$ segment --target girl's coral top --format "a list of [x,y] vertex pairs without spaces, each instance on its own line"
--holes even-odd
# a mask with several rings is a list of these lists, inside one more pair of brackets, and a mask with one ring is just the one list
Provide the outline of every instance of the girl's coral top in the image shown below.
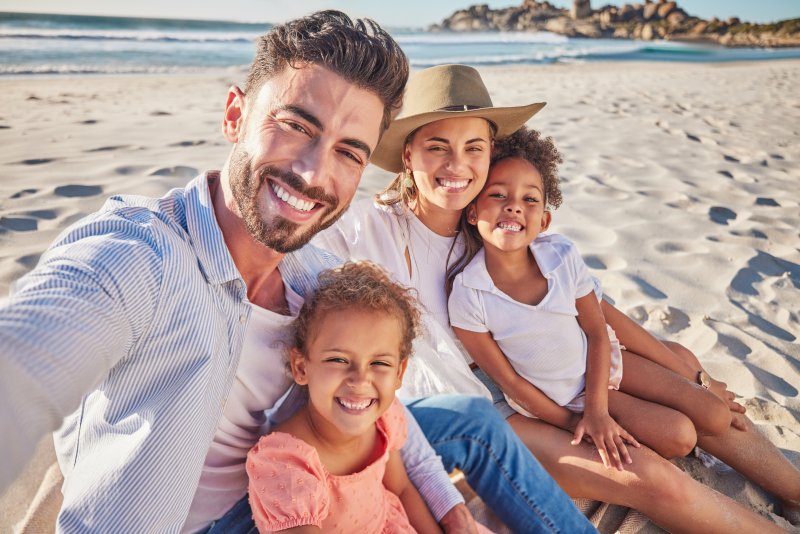
[[322,463],[315,448],[289,434],[278,432],[262,437],[255,447],[249,452],[246,467],[249,478],[249,498],[256,526],[263,533],[305,525],[316,525],[327,533],[369,532],[398,534],[415,532],[398,497],[386,489],[382,482],[390,451],[399,450],[406,440],[407,426],[403,406],[396,400],[376,423],[383,451],[379,458],[361,471],[350,475],[336,476],[329,473]]

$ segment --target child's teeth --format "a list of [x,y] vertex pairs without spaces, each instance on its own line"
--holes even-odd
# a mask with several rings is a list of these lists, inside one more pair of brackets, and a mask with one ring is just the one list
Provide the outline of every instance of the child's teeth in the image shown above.
[[500,223],[499,226],[503,229],[513,231],[520,231],[521,229],[521,225],[508,223]]
[[347,408],[353,410],[362,410],[366,408],[370,405],[372,401],[371,399],[358,402],[353,402],[340,398],[339,400],[342,405]]

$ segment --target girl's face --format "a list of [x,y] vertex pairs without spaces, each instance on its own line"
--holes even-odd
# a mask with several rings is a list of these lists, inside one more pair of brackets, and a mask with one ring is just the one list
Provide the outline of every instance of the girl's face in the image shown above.
[[295,348],[291,354],[291,367],[295,382],[308,386],[309,398],[308,408],[316,428],[331,437],[341,435],[356,437],[374,429],[374,423],[389,408],[395,397],[395,390],[401,386],[408,359],[401,360],[400,353],[402,339],[401,320],[388,314],[347,309],[327,311],[310,330],[311,339],[308,345],[308,354],[304,355]]
[[460,211],[472,201],[484,185],[488,173],[492,140],[489,123],[485,119],[473,117],[462,117],[441,120],[427,124],[416,131],[410,142],[404,149],[404,164],[412,171],[418,192],[417,201],[422,209],[433,207],[451,211]]
[[508,252],[526,249],[537,236],[548,228],[551,220],[551,213],[545,210],[544,185],[539,171],[528,161],[518,158],[506,158],[492,165],[487,183],[473,204],[468,207],[467,218],[469,223],[476,225],[486,247]]

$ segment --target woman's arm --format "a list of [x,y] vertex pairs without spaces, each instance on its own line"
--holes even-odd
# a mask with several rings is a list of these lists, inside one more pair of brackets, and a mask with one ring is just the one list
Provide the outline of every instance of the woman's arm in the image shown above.
[[495,341],[489,332],[475,332],[456,327],[452,327],[455,333],[470,355],[477,364],[491,379],[497,383],[500,389],[531,414],[553,425],[570,431],[574,431],[580,417],[567,409],[558,405],[526,379],[517,373]]
[[441,534],[441,529],[419,493],[408,477],[399,452],[395,450],[390,452],[383,480],[384,486],[398,497],[402,503],[411,524],[418,533],[422,534],[432,533]]
[[632,463],[624,441],[638,447],[638,442],[608,414],[608,384],[609,380],[611,347],[606,327],[606,322],[595,294],[590,293],[576,300],[577,320],[587,339],[586,396],[584,416],[576,429],[574,443],[579,442],[585,434],[589,436],[598,450],[605,466],[613,466],[621,470],[624,463]]

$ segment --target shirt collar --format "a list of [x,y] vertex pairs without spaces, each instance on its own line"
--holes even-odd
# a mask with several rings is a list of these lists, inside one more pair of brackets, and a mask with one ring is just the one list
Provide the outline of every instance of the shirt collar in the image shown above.
[[186,227],[195,249],[200,267],[209,283],[214,284],[221,284],[242,278],[227,247],[220,227],[215,216],[209,185],[210,181],[219,179],[219,173],[211,171],[197,177],[188,184],[185,189],[186,201]]
[[[472,261],[466,266],[463,272],[462,279],[464,285],[473,289],[487,291],[492,291],[495,287],[486,267],[485,258],[485,249],[481,248],[476,254]],[[531,249],[543,275],[547,277],[562,263],[562,259],[556,248],[551,245],[549,236],[545,235],[536,238],[530,245]]]

